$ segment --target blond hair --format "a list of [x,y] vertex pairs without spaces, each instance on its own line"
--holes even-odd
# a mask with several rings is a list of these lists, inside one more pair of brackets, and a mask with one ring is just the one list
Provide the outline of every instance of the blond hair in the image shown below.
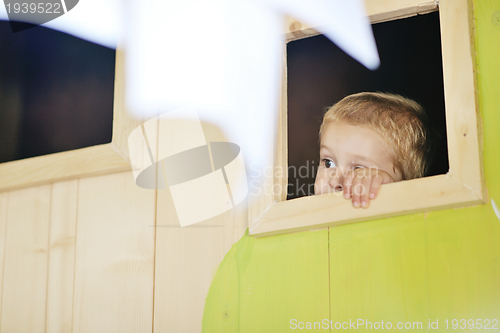
[[336,121],[344,121],[351,125],[362,126],[378,133],[393,150],[392,156],[394,169],[400,172],[404,180],[422,177],[427,173],[430,161],[429,156],[431,148],[429,137],[429,121],[422,107],[414,101],[395,94],[364,92],[347,96],[327,110],[323,118],[320,130],[320,139],[325,124]]

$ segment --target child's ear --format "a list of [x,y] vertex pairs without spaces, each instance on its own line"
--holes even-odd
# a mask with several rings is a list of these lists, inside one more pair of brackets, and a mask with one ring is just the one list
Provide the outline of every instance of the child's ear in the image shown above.
[[[393,172],[397,177],[401,177],[401,181],[404,180],[405,180],[403,175],[395,165],[393,165]],[[397,181],[396,178],[395,181]]]

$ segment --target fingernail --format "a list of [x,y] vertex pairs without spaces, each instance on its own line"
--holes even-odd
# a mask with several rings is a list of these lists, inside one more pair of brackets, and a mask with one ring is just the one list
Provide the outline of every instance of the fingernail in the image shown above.
[[366,207],[366,202],[364,201],[361,202],[361,207]]
[[358,206],[359,208],[359,204],[356,200],[356,202],[353,202],[353,206],[357,208]]
[[370,194],[370,199],[373,199],[375,196],[375,194],[373,193]]

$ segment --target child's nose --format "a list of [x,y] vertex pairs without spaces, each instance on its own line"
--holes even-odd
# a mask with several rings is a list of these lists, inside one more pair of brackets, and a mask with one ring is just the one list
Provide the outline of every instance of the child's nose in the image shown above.
[[338,175],[333,175],[330,179],[329,184],[333,191],[335,192],[339,191],[343,191],[343,177]]

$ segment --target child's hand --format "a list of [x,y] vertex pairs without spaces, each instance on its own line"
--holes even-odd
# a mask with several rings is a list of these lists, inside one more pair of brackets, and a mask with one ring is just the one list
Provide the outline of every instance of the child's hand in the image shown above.
[[396,181],[387,172],[374,168],[358,168],[351,171],[344,177],[343,186],[344,197],[349,200],[352,196],[352,205],[356,208],[360,207],[364,208],[368,208],[370,201],[371,200],[375,199],[382,184],[392,183]]

